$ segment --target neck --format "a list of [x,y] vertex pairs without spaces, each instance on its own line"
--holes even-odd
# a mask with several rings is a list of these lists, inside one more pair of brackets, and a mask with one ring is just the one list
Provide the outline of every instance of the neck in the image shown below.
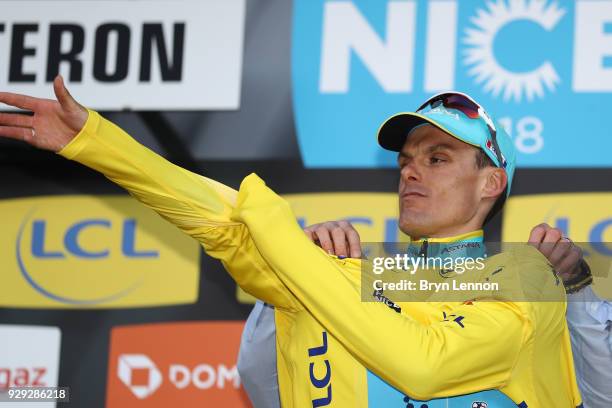
[[434,236],[428,237],[422,237],[418,238],[414,237],[411,237],[411,242],[421,242],[425,241],[432,242],[470,242],[475,240],[480,242],[483,241],[483,229],[479,229],[468,232],[443,236],[439,236],[438,234],[434,234]]

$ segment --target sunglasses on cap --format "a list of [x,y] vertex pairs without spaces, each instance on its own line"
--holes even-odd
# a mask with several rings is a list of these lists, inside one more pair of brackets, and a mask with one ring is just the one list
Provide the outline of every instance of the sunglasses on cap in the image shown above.
[[427,107],[434,108],[442,105],[446,108],[458,110],[465,114],[469,119],[482,119],[486,124],[491,136],[491,146],[487,142],[487,147],[494,152],[501,167],[506,168],[506,161],[502,154],[497,141],[497,130],[491,118],[480,105],[467,95],[459,92],[447,92],[433,96],[419,107],[416,111],[417,113]]

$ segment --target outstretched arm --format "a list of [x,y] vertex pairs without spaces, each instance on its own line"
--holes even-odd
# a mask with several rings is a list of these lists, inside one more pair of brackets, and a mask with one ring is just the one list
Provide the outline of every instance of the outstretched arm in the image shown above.
[[202,244],[209,255],[220,259],[233,278],[249,293],[279,307],[297,307],[295,301],[258,253],[244,225],[229,219],[236,200],[236,191],[218,182],[188,171],[171,163],[140,144],[121,129],[95,112],[89,111],[74,100],[65,87],[61,77],[57,77],[53,86],[58,101],[8,93],[0,93],[0,102],[33,112],[32,116],[15,113],[0,113],[0,136],[21,140],[39,148],[49,150],[99,171],[112,181],[124,188],[133,196]]

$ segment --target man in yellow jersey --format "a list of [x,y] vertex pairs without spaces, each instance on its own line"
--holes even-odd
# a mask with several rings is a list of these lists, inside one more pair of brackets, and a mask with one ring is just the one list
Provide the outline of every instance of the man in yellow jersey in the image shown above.
[[[53,85],[59,102],[0,92],[0,102],[35,112],[33,117],[16,114],[0,114],[0,134],[61,154],[99,171],[202,244],[209,255],[220,259],[230,274],[244,290],[276,307],[278,363],[281,402],[284,407],[328,406],[345,407],[409,406],[420,407],[458,406],[485,407],[575,407],[581,404],[575,380],[563,301],[523,302],[514,300],[528,290],[530,299],[555,295],[562,300],[564,292],[546,259],[535,248],[527,246],[489,258],[475,280],[496,282],[509,290],[468,299],[464,302],[361,302],[361,260],[335,258],[311,243],[299,227],[287,203],[275,194],[254,174],[244,178],[239,193],[219,183],[177,167],[142,146],[114,124],[75,103],[58,77]],[[445,234],[473,240],[481,235],[479,229],[500,196],[504,198],[510,176],[506,169],[513,158],[499,147],[493,123],[477,104],[458,93],[431,100],[416,114],[410,114],[414,130],[408,140],[395,141],[400,147],[402,214],[399,225],[415,219],[413,238],[421,239],[421,250],[437,239],[427,231],[433,226]],[[484,129],[490,134],[478,142],[462,140],[431,118],[434,114],[472,118],[475,131]],[[478,145],[497,166],[480,168],[473,164]],[[455,222],[457,216],[466,216],[463,231],[446,231],[443,223]],[[482,390],[500,390],[489,403],[479,398]],[[455,396],[460,405],[448,405],[449,401],[417,402]],[[514,283],[537,281],[537,285],[525,287]],[[434,209],[440,209],[439,217],[432,216]]]

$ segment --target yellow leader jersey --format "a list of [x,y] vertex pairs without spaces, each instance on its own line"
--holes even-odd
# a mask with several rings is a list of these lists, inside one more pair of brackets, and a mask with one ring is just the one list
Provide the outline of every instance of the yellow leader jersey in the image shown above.
[[[222,184],[174,165],[138,143],[118,127],[91,110],[83,130],[58,153],[103,173],[106,177],[128,190],[130,194],[201,243],[208,254],[219,259],[236,282],[248,293],[276,307],[278,368],[281,402],[284,407],[367,407],[376,405],[369,392],[373,392],[372,376],[409,398],[424,400],[468,394],[484,390],[500,390],[521,407],[576,407],[581,403],[575,380],[564,302],[477,301],[472,302],[400,303],[401,313],[397,313],[381,302],[361,302],[361,260],[331,257],[307,239],[299,227],[286,201],[275,194],[254,174],[245,178],[238,192]],[[538,291],[564,291],[557,283],[545,258],[534,248],[526,246],[519,250],[488,258],[482,276],[490,276],[501,267],[505,272],[494,275],[495,280],[509,282],[538,279]]]

